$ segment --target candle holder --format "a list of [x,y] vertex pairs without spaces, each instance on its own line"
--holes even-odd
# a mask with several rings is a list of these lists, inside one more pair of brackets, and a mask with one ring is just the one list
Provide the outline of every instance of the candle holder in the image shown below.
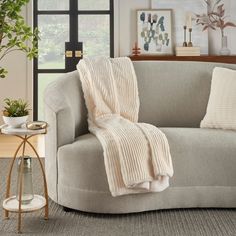
[[189,28],[189,41],[187,46],[189,47],[193,47],[192,38],[192,28]]
[[186,34],[187,26],[184,26],[184,38],[183,47],[187,47],[188,45],[186,39]]

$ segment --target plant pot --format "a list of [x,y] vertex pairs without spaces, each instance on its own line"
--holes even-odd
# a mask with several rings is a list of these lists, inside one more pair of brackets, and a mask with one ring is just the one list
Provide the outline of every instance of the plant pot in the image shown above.
[[17,117],[9,117],[3,116],[3,119],[4,123],[8,125],[9,127],[14,128],[20,128],[25,122],[26,124],[26,122],[28,118],[28,114],[27,116]]

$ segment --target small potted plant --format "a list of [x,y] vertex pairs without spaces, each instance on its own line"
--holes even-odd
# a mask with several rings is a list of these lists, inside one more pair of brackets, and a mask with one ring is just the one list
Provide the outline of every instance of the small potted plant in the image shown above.
[[6,98],[5,100],[4,98],[5,106],[3,112],[3,121],[10,127],[14,128],[18,128],[27,121],[29,113],[28,102],[25,101],[21,99],[16,100],[12,100],[8,98]]

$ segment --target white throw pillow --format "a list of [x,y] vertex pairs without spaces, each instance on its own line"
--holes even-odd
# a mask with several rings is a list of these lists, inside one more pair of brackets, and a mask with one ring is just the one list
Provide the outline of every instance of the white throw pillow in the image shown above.
[[211,87],[210,95],[208,103],[207,110],[206,114],[200,125],[201,128],[216,128],[236,130],[236,71],[229,69],[216,67],[213,72],[212,82]]

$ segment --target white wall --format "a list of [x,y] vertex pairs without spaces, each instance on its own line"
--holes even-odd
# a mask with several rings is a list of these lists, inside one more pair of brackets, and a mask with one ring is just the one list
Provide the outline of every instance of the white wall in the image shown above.
[[119,10],[118,8],[119,16],[119,26],[117,27],[119,30],[119,56],[129,55],[134,45],[137,40],[136,31],[137,33],[136,14],[137,9],[146,9],[151,8],[151,0],[119,0]]
[[[119,29],[119,55],[122,56],[131,54],[131,50],[136,40],[136,29],[137,31],[136,22],[136,9],[147,9],[151,7],[151,0],[119,0],[119,19],[120,17],[119,24],[120,22]],[[218,54],[221,44],[220,31],[213,32],[215,31],[209,31],[209,54]],[[230,20],[236,23],[236,0],[224,0],[225,5],[226,9],[226,15],[230,15]],[[236,38],[236,28],[229,28],[225,31],[228,36],[228,46],[230,49],[232,54],[236,54],[236,46],[235,42]]]
[[[3,108],[3,101],[5,97],[13,98],[17,98],[15,99],[21,98],[29,101],[32,108],[32,62],[28,62],[28,61],[24,53],[17,51],[9,55],[1,62],[1,66],[6,68],[9,72],[6,79],[0,79],[0,112]],[[22,17],[23,15],[27,22],[31,23],[32,17],[28,13],[28,11],[25,7],[22,12]],[[0,125],[2,122],[2,115],[0,115]],[[29,9],[31,7],[29,4]]]

